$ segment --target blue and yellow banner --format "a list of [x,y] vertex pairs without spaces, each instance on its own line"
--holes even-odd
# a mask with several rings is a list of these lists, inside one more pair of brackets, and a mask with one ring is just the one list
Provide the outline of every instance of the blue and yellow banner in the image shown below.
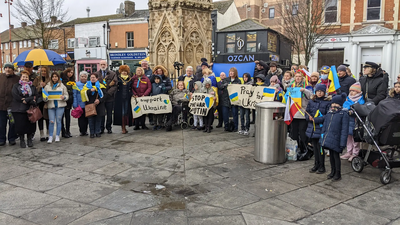
[[221,72],[224,72],[228,78],[229,76],[229,70],[233,67],[235,67],[237,69],[239,78],[242,79],[244,73],[248,73],[253,77],[256,64],[253,62],[249,62],[251,63],[241,63],[233,64],[215,63],[213,64],[212,69],[214,73],[217,80],[218,81],[220,81],[220,76]]

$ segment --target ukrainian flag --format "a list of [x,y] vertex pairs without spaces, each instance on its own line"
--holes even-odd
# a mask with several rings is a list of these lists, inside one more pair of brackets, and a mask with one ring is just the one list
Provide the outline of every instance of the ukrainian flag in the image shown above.
[[59,100],[61,99],[62,91],[51,91],[48,95],[48,100]]
[[263,96],[265,97],[269,97],[274,98],[275,92],[275,88],[264,88],[263,91]]
[[43,99],[48,99],[49,94],[46,92],[44,88],[42,88],[42,95]]
[[236,92],[234,93],[229,96],[232,103],[233,102],[238,101],[239,100],[238,95],[238,93]]
[[138,113],[140,112],[141,108],[138,106],[137,105],[134,109],[135,112]]
[[328,78],[331,82],[329,86],[328,92],[334,92],[341,87],[340,86],[340,85],[337,73],[336,67],[333,65],[330,70],[328,77]]

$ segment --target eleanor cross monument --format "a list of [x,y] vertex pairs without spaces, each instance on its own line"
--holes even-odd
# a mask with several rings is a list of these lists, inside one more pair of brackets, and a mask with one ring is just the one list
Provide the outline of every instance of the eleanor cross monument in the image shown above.
[[[149,44],[150,64],[152,68],[157,65],[162,65],[166,67],[169,74],[175,73],[173,64],[177,61],[185,64],[185,68],[190,65],[196,70],[196,66],[200,64],[200,58],[207,58],[209,63],[211,58],[212,32],[211,10],[213,9],[212,0],[149,0],[148,6],[150,14],[149,23]],[[185,73],[183,68],[181,72]]]

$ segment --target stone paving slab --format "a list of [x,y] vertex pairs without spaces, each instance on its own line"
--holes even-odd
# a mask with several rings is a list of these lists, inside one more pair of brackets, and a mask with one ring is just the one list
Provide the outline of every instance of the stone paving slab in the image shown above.
[[42,192],[44,192],[52,189],[72,181],[75,180],[75,179],[55,174],[46,172],[38,171],[34,171],[34,172],[26,174],[10,179],[4,182],[17,186],[18,186],[37,191]]
[[276,225],[294,225],[295,223],[288,222],[286,221],[278,220],[270,218],[260,216],[244,213],[242,213],[242,215],[247,225],[269,225],[267,224]]
[[242,216],[240,215],[233,215],[231,216],[218,216],[203,218],[190,218],[188,219],[189,225],[206,225],[210,224],[227,225],[246,225],[246,224]]
[[98,208],[83,216],[69,224],[70,225],[79,225],[92,223],[103,220],[121,215],[121,213],[117,212],[102,208]]
[[30,222],[23,219],[18,218],[2,213],[0,213],[0,225],[31,225],[35,225],[35,224]]

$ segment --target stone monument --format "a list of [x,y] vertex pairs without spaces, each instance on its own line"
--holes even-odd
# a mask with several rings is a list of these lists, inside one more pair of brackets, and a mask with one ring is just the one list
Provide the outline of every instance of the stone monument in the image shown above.
[[212,4],[212,0],[149,0],[148,4],[150,13],[149,24],[149,45],[150,64],[153,68],[156,65],[162,65],[167,68],[169,74],[175,74],[174,62],[180,62],[185,64],[184,67],[191,66],[195,69],[200,63],[200,58],[207,58],[209,63],[211,58],[212,32],[211,12],[213,8]]

